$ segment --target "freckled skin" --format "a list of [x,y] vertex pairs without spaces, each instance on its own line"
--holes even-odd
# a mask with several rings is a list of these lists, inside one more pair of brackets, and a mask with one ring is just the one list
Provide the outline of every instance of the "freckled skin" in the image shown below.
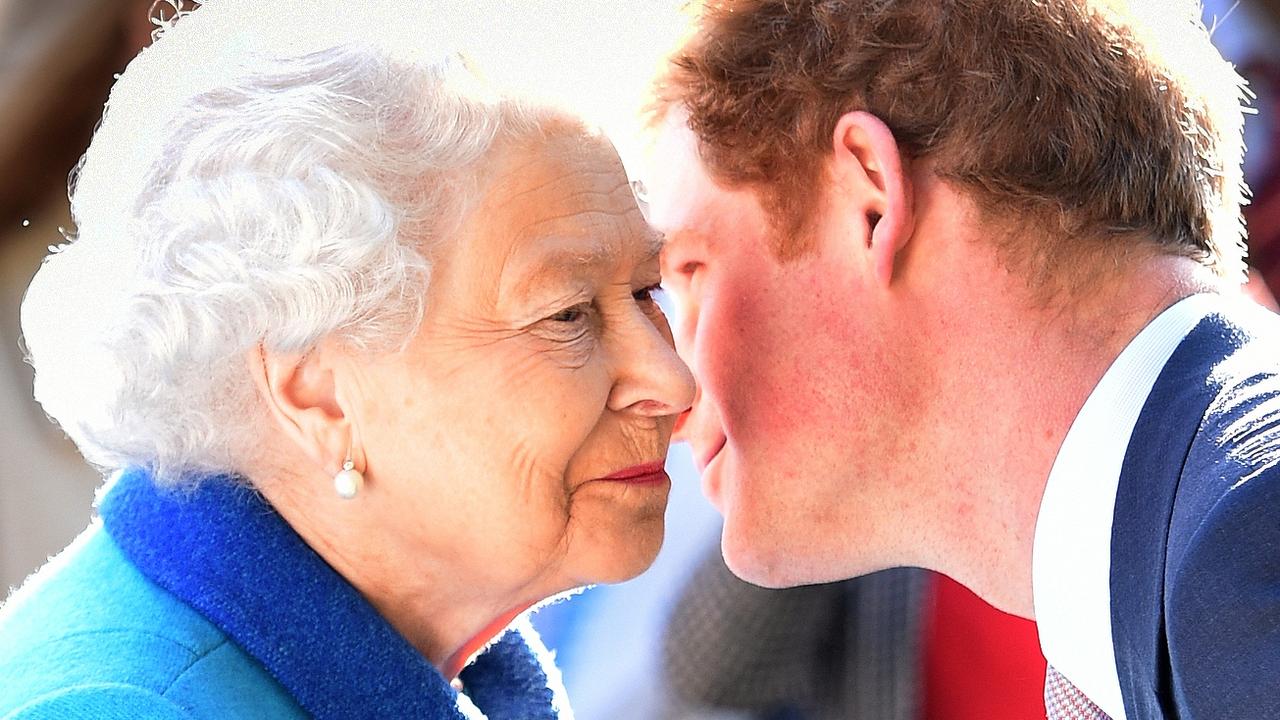
[[[663,257],[664,281],[677,298],[676,343],[698,378],[699,394],[679,434],[690,442],[704,470],[704,490],[725,517],[723,545],[727,563],[739,576],[766,587],[834,580],[867,571],[850,550],[851,536],[872,547],[888,533],[911,480],[894,474],[891,459],[908,456],[914,438],[911,409],[920,390],[900,378],[890,337],[893,321],[859,309],[869,305],[857,256],[842,252],[840,240],[820,239],[814,253],[783,263],[772,254],[766,216],[753,192],[727,189],[714,183],[700,166],[687,129],[664,128],[647,183],[651,196],[650,219],[668,238]],[[883,488],[899,484],[896,495]]]
[[[360,363],[343,385],[357,388],[355,423],[365,459],[371,512],[382,513],[421,575],[402,575],[404,602],[427,606],[445,577],[455,597],[433,598],[456,608],[471,604],[485,609],[467,615],[487,620],[582,584],[625,580],[647,568],[660,548],[669,482],[638,485],[593,480],[622,469],[664,459],[675,418],[692,400],[692,377],[676,355],[667,321],[645,290],[660,282],[655,236],[640,214],[617,157],[609,143],[566,122],[540,139],[509,140],[485,175],[485,196],[453,238],[436,253],[425,321],[405,351]],[[601,258],[590,266],[573,265],[515,293],[521,279],[545,270],[550,257]]]
[[1017,242],[1040,243],[1039,230],[985,217],[966,191],[937,176],[928,158],[905,163],[888,127],[875,117],[855,112],[841,117],[813,189],[816,203],[801,256],[781,262],[771,250],[778,245],[754,190],[716,184],[702,164],[694,135],[675,112],[661,128],[648,177],[649,219],[669,238],[663,253],[664,278],[677,299],[676,344],[699,378],[698,398],[679,431],[705,466],[704,488],[725,517],[722,545],[728,567],[745,580],[773,587],[840,580],[893,566],[920,566],[948,574],[1000,609],[1033,618],[1031,579],[1035,528],[1046,480],[1069,428],[1095,385],[1130,340],[1171,303],[1196,292],[1220,292],[1221,282],[1193,259],[1150,252],[1075,258],[1071,274],[1090,278],[1088,292],[1063,291],[1046,301],[1044,287],[1010,264],[996,236],[1015,233]]

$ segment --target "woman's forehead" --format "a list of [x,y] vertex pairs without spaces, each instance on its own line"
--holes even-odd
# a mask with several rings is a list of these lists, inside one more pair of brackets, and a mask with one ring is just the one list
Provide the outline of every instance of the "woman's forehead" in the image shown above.
[[[609,141],[582,128],[556,124],[535,137],[502,141],[493,148],[489,171],[485,173],[484,204],[491,209],[511,208],[524,211],[543,206],[561,207],[579,200],[597,200],[601,208],[619,204],[629,209],[635,202],[618,203],[614,195],[630,196],[630,187],[620,159]],[[577,198],[579,194],[604,196],[600,198]]]
[[482,201],[464,222],[464,236],[456,249],[462,254],[458,265],[516,290],[559,278],[606,272],[655,260],[661,248],[661,236],[645,222],[639,210],[622,165],[609,142],[584,131],[564,131],[529,142],[511,143],[496,149],[492,169],[487,174]]

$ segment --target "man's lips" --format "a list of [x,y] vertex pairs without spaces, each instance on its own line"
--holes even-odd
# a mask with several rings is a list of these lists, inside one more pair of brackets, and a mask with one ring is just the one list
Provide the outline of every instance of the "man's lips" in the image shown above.
[[630,467],[596,479],[603,481],[623,482],[633,484],[654,483],[669,480],[662,460],[652,462]]
[[682,430],[688,421],[692,411],[692,407],[684,411],[677,416],[675,423],[673,427],[672,436],[673,441],[684,441],[685,439],[682,434]]
[[706,446],[707,451],[698,456],[697,464],[700,472],[705,471],[710,464],[723,449],[727,443],[727,437],[722,434],[718,434],[714,440]]

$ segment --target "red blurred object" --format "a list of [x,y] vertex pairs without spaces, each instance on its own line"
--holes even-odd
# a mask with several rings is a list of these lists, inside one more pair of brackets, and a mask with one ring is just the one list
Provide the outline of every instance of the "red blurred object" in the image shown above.
[[1043,720],[1046,716],[1043,694],[1046,662],[1041,652],[1035,623],[997,610],[958,583],[944,576],[936,575],[931,599],[926,611],[924,633],[924,719],[929,720]]
[[1249,264],[1257,269],[1273,294],[1280,295],[1280,113],[1280,68],[1271,63],[1251,63],[1242,70],[1253,86],[1265,88],[1258,95],[1266,100],[1266,105],[1260,108],[1260,114],[1270,120],[1269,163],[1258,175],[1252,187],[1254,195],[1251,203],[1243,209],[1249,232]]
[[1248,280],[1244,287],[1245,294],[1259,304],[1275,312],[1280,312],[1280,305],[1270,287],[1263,278],[1260,272],[1254,268],[1250,268]]

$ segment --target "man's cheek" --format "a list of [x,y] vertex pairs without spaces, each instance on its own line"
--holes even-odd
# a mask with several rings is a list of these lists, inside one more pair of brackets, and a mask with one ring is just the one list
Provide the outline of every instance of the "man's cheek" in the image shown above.
[[673,292],[670,299],[662,303],[662,308],[668,320],[676,349],[682,360],[692,365],[698,322],[697,305],[685,294],[678,292]]
[[695,364],[699,382],[713,395],[739,395],[748,391],[754,364],[759,361],[761,349],[752,342],[752,338],[727,323],[716,326],[708,325],[699,333]]

